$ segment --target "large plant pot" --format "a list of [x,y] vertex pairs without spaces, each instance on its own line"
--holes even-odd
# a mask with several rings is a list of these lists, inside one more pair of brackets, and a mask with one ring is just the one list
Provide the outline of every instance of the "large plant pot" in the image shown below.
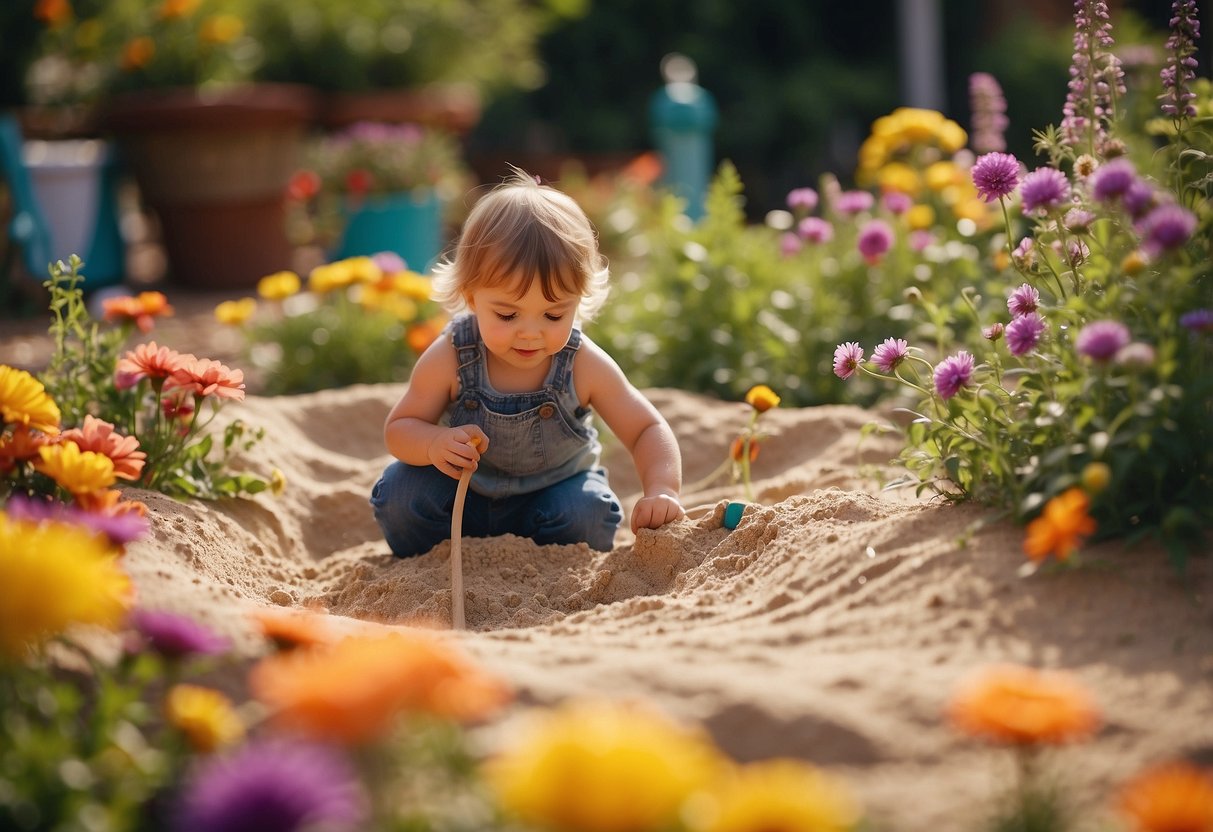
[[143,196],[159,219],[170,281],[190,288],[251,288],[262,276],[293,266],[293,251],[285,229],[285,190],[291,176],[298,166],[305,132],[315,113],[316,99],[311,88],[294,85],[256,84],[214,92],[180,89],[117,96],[104,113],[104,124],[116,135],[126,164],[131,170]]
[[339,130],[359,122],[367,121],[389,123],[413,123],[446,130],[461,135],[466,134],[479,122],[482,112],[482,101],[479,93],[473,85],[453,84],[432,84],[418,87],[356,92],[328,92],[322,97],[318,117],[320,124],[327,129]]
[[345,226],[335,254],[336,259],[363,255],[368,256],[387,251],[394,252],[404,259],[410,269],[424,273],[442,251],[442,204],[436,193],[428,189],[405,193],[367,197],[343,207]]

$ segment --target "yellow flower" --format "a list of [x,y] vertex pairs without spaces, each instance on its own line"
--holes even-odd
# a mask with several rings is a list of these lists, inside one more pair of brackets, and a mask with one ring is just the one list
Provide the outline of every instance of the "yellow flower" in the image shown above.
[[352,270],[341,262],[336,262],[315,267],[308,275],[308,289],[317,294],[326,294],[337,289],[344,289],[351,285],[354,281]]
[[235,15],[227,14],[217,14],[206,18],[202,21],[199,31],[199,37],[202,42],[217,45],[229,43],[237,39],[243,34],[245,26],[243,20]]
[[237,326],[246,322],[255,314],[257,306],[255,299],[248,297],[237,300],[230,300],[219,303],[214,310],[214,314],[217,321],[223,324]]
[[1144,256],[1139,250],[1135,250],[1124,257],[1121,263],[1121,267],[1125,274],[1132,276],[1140,273],[1145,267],[1147,262]]
[[725,761],[703,732],[682,727],[660,714],[637,705],[596,701],[569,702],[553,710],[534,714],[516,743],[486,764],[485,773],[502,806],[527,822],[568,832],[637,832],[671,827],[687,797],[707,785],[718,775]]
[[742,766],[725,783],[693,801],[688,808],[688,824],[693,832],[764,832],[768,830],[804,830],[808,832],[844,832],[855,827],[861,817],[859,804],[843,782],[806,763],[788,759],[775,759]]
[[287,480],[285,474],[279,468],[272,468],[269,486],[272,494],[279,497],[285,490],[287,486]]
[[914,230],[922,230],[931,228],[935,221],[935,211],[932,206],[924,204],[916,204],[911,207],[907,213],[907,222],[910,228]]
[[28,372],[5,365],[0,365],[0,417],[4,422],[22,425],[49,434],[58,434],[61,415],[57,405],[45,390],[45,386]]
[[103,453],[81,450],[75,442],[67,441],[39,448],[39,459],[34,462],[35,468],[55,480],[59,485],[75,495],[89,494],[107,489],[114,484],[116,477],[113,461]]
[[891,162],[881,167],[877,172],[877,182],[882,191],[895,191],[913,196],[919,193],[922,185],[919,173],[910,166],[901,162]]
[[1084,488],[1089,494],[1097,494],[1106,489],[1112,478],[1111,468],[1104,462],[1090,462],[1084,468],[1081,475],[1081,481]]
[[937,192],[942,191],[951,186],[963,183],[964,173],[952,161],[942,161],[931,164],[924,173],[924,178],[928,188]]
[[781,401],[780,397],[769,387],[765,385],[756,385],[747,392],[744,400],[753,407],[757,412],[761,413],[779,405]]
[[168,721],[185,735],[193,749],[206,754],[236,743],[244,738],[245,728],[230,700],[219,691],[190,684],[177,684],[169,691],[166,698],[165,709]]
[[293,271],[280,271],[262,278],[257,285],[257,291],[260,296],[268,300],[282,300],[298,293],[302,285],[299,276]]
[[371,257],[362,256],[348,258],[338,262],[350,271],[350,282],[362,284],[375,283],[382,279],[384,273]]
[[937,138],[940,149],[947,153],[955,153],[967,145],[968,137],[966,131],[955,122],[950,120],[946,120],[940,125]]
[[416,272],[406,271],[393,276],[393,286],[397,292],[416,301],[423,302],[431,299],[432,287],[432,280]]
[[0,512],[0,653],[15,657],[57,635],[74,623],[99,625],[112,628],[119,625],[132,601],[132,589],[129,579],[118,566],[118,550],[110,545],[106,538],[80,526],[52,522],[38,523],[12,519]]

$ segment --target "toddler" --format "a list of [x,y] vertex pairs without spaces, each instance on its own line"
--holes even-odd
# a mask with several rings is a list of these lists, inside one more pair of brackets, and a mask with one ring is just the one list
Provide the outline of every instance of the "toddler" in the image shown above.
[[631,384],[614,361],[577,328],[603,305],[608,288],[608,271],[591,223],[573,199],[517,170],[477,202],[469,214],[452,257],[434,267],[434,296],[455,316],[439,338],[418,358],[405,393],[386,418],[385,443],[394,458],[373,488],[370,500],[391,551],[398,557],[418,556],[449,537],[456,489],[463,469],[473,470],[464,510],[463,531],[470,538],[513,533],[541,544],[587,543],[594,550],[609,550],[623,515],[600,461],[601,446],[592,419],[594,412],[631,454],[644,491],[632,512],[631,529],[656,528],[680,517],[681,457],[673,432],[652,404]]

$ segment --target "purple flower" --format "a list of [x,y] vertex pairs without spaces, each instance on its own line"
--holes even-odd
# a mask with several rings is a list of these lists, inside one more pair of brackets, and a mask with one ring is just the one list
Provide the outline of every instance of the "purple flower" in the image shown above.
[[404,259],[398,253],[391,251],[384,251],[373,255],[372,260],[385,275],[391,275],[398,274],[407,270],[407,265]]
[[1089,230],[1091,224],[1095,221],[1096,217],[1092,212],[1077,208],[1073,208],[1066,213],[1063,219],[1063,223],[1066,229],[1076,233],[1083,233]]
[[969,76],[969,94],[972,117],[971,148],[978,153],[1006,150],[1004,134],[1009,122],[1005,114],[1007,105],[1002,89],[994,76],[984,72],[975,72]]
[[966,351],[960,349],[955,355],[947,357],[936,366],[933,374],[935,389],[942,399],[948,399],[955,395],[959,390],[970,384],[975,365],[973,356]]
[[1035,251],[1034,242],[1031,237],[1023,237],[1012,253],[1012,258],[1019,267],[1026,269],[1031,269],[1035,264]]
[[1155,361],[1155,351],[1152,346],[1143,342],[1133,342],[1120,349],[1115,356],[1115,364],[1132,369],[1144,369],[1153,365]]
[[882,196],[882,205],[886,210],[895,215],[901,215],[907,211],[912,207],[913,201],[909,195],[902,192],[893,190],[885,192]]
[[802,241],[798,235],[792,232],[788,232],[781,235],[780,242],[780,247],[781,253],[785,256],[790,256],[800,251],[803,247]]
[[53,500],[30,498],[14,494],[5,506],[5,511],[14,519],[24,519],[38,523],[46,521],[58,522],[87,527],[106,536],[113,545],[121,546],[145,536],[151,526],[146,517],[130,512],[112,516],[88,511]]
[[1037,312],[1032,312],[1015,318],[1006,326],[1005,333],[1008,349],[1012,355],[1021,356],[1032,350],[1040,340],[1045,330],[1045,322],[1042,316]]
[[1166,45],[1168,52],[1166,64],[1160,73],[1165,92],[1158,96],[1163,114],[1172,118],[1194,117],[1198,114],[1193,102],[1196,96],[1189,86],[1195,79],[1197,40],[1199,36],[1200,23],[1196,0],[1173,0],[1170,23],[1171,33]]
[[1001,322],[996,322],[983,329],[982,334],[985,339],[993,342],[999,340],[1004,333],[1005,327]]
[[1141,179],[1136,179],[1129,187],[1123,196],[1122,202],[1125,209],[1134,220],[1140,219],[1153,207],[1157,204],[1157,195],[1149,183]]
[[1156,256],[1164,252],[1184,246],[1197,227],[1197,219],[1194,214],[1181,206],[1174,204],[1166,204],[1153,209],[1139,224],[1138,231],[1143,239],[1142,248],[1149,256]]
[[1089,179],[1092,197],[1096,200],[1102,202],[1109,202],[1125,195],[1137,179],[1135,168],[1129,159],[1122,157],[1110,161],[1096,170]]
[[872,360],[882,372],[890,373],[905,360],[908,354],[908,342],[903,339],[898,339],[889,337],[873,350]]
[[916,229],[910,233],[909,238],[910,248],[916,252],[921,252],[934,242],[934,236],[929,230],[923,229]]
[[997,152],[991,152],[978,157],[971,171],[972,180],[978,191],[979,195],[984,201],[989,202],[1005,197],[1013,193],[1019,182],[1019,163],[1013,155]]
[[1181,326],[1191,331],[1208,334],[1213,333],[1213,309],[1205,308],[1198,308],[1182,315],[1179,320]]
[[833,239],[833,226],[826,220],[816,217],[807,217],[798,224],[798,233],[802,238],[811,243],[820,244],[828,242]]
[[866,223],[860,231],[857,240],[857,246],[860,252],[869,264],[876,264],[890,248],[894,237],[893,229],[885,221],[876,219]]
[[1073,51],[1067,97],[1063,110],[1063,118],[1060,128],[1063,142],[1072,148],[1091,147],[1103,152],[1107,136],[1107,122],[1113,110],[1113,96],[1121,98],[1125,95],[1124,73],[1119,60],[1113,51],[1112,28],[1106,0],[1075,0]]
[[1036,213],[1043,215],[1063,204],[1070,197],[1070,184],[1064,173],[1052,167],[1040,167],[1025,176],[1020,189],[1023,214],[1028,215]]
[[167,658],[178,659],[193,655],[214,655],[226,652],[231,647],[228,640],[189,618],[172,612],[138,609],[131,614],[131,623],[154,651]]
[[1121,348],[1130,343],[1130,332],[1124,324],[1114,320],[1103,320],[1087,324],[1080,331],[1076,339],[1076,348],[1079,353],[1095,361],[1103,363],[1111,360]]
[[857,370],[860,364],[864,359],[864,349],[856,342],[847,342],[837,346],[835,351],[833,364],[834,372],[838,377],[845,380],[853,375]]
[[188,779],[176,816],[175,832],[303,832],[320,828],[330,832],[359,830],[367,815],[366,798],[349,762],[330,747],[275,741],[247,745],[229,757],[208,759]]
[[1013,318],[1028,314],[1037,310],[1039,306],[1040,296],[1038,291],[1029,284],[1025,283],[1012,292],[1008,299],[1007,306]]
[[849,190],[839,194],[835,203],[835,207],[838,212],[849,215],[857,214],[871,209],[874,203],[874,198],[872,194],[866,191],[856,190]]
[[818,193],[812,188],[805,187],[794,189],[788,193],[786,200],[789,207],[794,210],[802,210],[806,213],[810,213],[816,209],[819,201]]

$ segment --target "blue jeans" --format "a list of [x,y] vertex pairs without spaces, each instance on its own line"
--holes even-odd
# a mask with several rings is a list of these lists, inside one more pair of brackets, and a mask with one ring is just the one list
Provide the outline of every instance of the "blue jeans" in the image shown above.
[[[576,474],[539,491],[493,499],[469,490],[466,496],[462,528],[465,537],[487,537],[510,534],[533,539],[538,545],[586,542],[593,550],[606,551],[612,549],[615,532],[623,517],[619,500],[611,490],[604,470],[600,468]],[[419,556],[450,537],[452,514],[458,482],[432,466],[412,466],[397,460],[389,465],[372,489],[370,500],[375,516],[394,555],[404,557]]]

